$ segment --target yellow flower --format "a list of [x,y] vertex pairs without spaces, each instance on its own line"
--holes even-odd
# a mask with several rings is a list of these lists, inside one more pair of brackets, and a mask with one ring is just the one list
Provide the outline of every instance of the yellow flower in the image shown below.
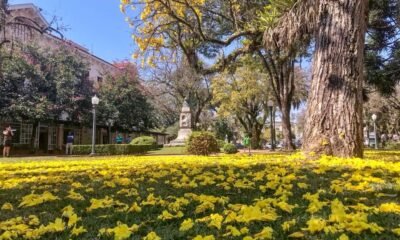
[[84,233],[88,231],[82,227],[84,226],[81,226],[78,228],[77,229],[75,225],[71,231],[71,236],[78,236],[83,233]]
[[47,191],[46,191],[42,194],[36,194],[32,193],[23,197],[21,202],[19,205],[19,207],[28,207],[37,205],[41,204],[45,202],[52,201],[60,199]]
[[396,203],[392,202],[390,203],[385,203],[380,205],[379,210],[381,212],[390,212],[398,214],[400,214],[400,205]]
[[179,229],[179,231],[183,231],[181,232],[187,231],[192,228],[194,224],[192,220],[192,219],[189,218],[189,219],[184,220],[181,225]]
[[14,209],[12,204],[7,202],[3,204],[1,208],[1,210],[8,210],[13,211]]
[[326,225],[326,221],[324,219],[318,218],[311,218],[307,223],[308,227],[303,229],[303,230],[307,230],[311,232],[312,234],[316,232],[322,231]]
[[308,188],[308,184],[304,183],[297,183],[297,186],[302,189],[307,189]]
[[272,239],[273,231],[274,230],[270,227],[264,227],[262,231],[254,235],[255,238],[256,236],[256,239]]
[[305,235],[301,232],[295,232],[287,236],[290,238],[303,238],[304,236]]
[[342,234],[338,239],[339,240],[349,240],[349,238],[346,234]]
[[200,235],[197,235],[196,237],[191,240],[215,240],[214,236],[212,235],[204,236],[204,237]]
[[161,239],[155,232],[151,232],[147,234],[143,239],[144,240],[161,240]]
[[229,225],[226,227],[226,231],[227,230],[229,231],[225,234],[223,235],[226,236],[232,236],[236,237],[237,236],[241,236],[242,234],[236,227]]
[[135,201],[129,209],[128,212],[141,212],[142,210],[140,206],[138,206],[138,205]]
[[281,225],[283,230],[286,231],[290,231],[288,230],[296,224],[296,219],[293,219],[289,221],[286,221]]
[[398,236],[400,236],[400,228],[395,228],[397,229],[392,229],[392,232]]
[[251,221],[275,221],[278,217],[275,211],[271,208],[266,209],[265,211],[261,211],[261,208],[257,206],[243,206],[239,213],[241,214],[235,219],[239,222],[243,222],[247,223]]
[[216,227],[217,229],[221,229],[221,224],[223,220],[223,217],[221,215],[217,214],[211,214],[210,217],[210,221],[208,225],[209,226],[211,227],[212,226]]
[[74,200],[85,200],[85,198],[80,194],[73,191],[75,190],[71,189],[69,192],[69,195],[66,197],[71,199]]

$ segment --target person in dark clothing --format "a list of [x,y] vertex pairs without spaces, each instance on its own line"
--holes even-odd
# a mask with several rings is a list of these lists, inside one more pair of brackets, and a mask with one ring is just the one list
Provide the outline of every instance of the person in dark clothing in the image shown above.
[[3,131],[3,157],[9,157],[11,147],[12,143],[13,132],[10,125]]
[[74,134],[73,136],[72,132],[69,132],[67,136],[66,149],[66,155],[70,154],[72,155],[73,150]]

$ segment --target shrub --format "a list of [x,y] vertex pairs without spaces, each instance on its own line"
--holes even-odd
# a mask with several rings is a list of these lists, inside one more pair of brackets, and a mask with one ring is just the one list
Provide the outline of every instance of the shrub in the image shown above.
[[189,138],[188,140],[187,149],[188,152],[195,155],[206,155],[204,156],[210,155],[210,154],[219,152],[218,142],[213,134],[209,132],[194,132]]
[[223,148],[225,145],[225,141],[223,140],[217,139],[218,145],[219,148],[222,149],[223,149]]
[[154,137],[148,136],[140,136],[142,137],[138,137],[132,140],[130,144],[133,145],[157,145],[156,139],[152,138]]
[[400,142],[388,142],[385,148],[385,149],[392,150],[400,150]]
[[[143,154],[147,152],[148,151],[155,149],[155,146],[149,145],[140,145],[120,144],[110,144],[106,145],[95,145],[95,153],[98,155],[118,155],[139,154]],[[87,155],[91,153],[92,146],[90,145],[74,145],[73,150],[73,154],[83,155]]]
[[229,143],[226,143],[223,148],[224,153],[229,154],[234,154],[238,152],[238,151],[237,147],[233,144]]

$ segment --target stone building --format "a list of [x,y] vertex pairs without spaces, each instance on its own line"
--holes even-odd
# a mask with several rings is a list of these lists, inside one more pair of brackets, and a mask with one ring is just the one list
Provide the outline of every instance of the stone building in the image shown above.
[[[6,48],[11,50],[16,47],[20,47],[26,44],[34,44],[44,48],[55,49],[62,47],[67,47],[78,56],[88,63],[90,69],[89,78],[95,89],[100,85],[107,74],[115,73],[119,68],[92,53],[86,48],[70,40],[63,39],[63,35],[52,29],[49,23],[41,13],[41,9],[33,4],[18,4],[8,6],[9,13],[6,21],[9,23],[19,23],[17,24],[8,24],[4,30],[0,34],[0,41],[6,40]],[[76,123],[66,121],[69,115],[63,114],[57,122],[41,122],[35,130],[36,132],[35,147],[45,152],[50,152],[63,149],[66,141],[66,136],[70,130],[75,134],[75,140],[74,144],[90,144],[92,129]],[[29,144],[33,130],[33,125],[29,122],[12,123],[6,122],[0,120],[0,127],[9,124],[16,130],[16,135],[13,139],[14,144],[23,146]],[[97,126],[96,144],[106,144],[110,142],[110,139],[115,139],[116,131],[109,136],[109,126]],[[156,138],[159,144],[167,143],[165,134],[149,133]],[[125,138],[133,137],[139,135],[150,135],[145,133],[123,133]]]

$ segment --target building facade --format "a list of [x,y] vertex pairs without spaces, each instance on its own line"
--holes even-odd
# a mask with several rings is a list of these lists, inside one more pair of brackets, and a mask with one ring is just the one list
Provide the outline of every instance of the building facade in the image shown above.
[[[102,82],[106,75],[115,73],[119,68],[92,53],[86,48],[70,40],[63,39],[63,35],[52,29],[50,25],[41,13],[41,9],[32,4],[18,4],[9,6],[9,12],[6,26],[0,34],[0,40],[6,42],[6,49],[11,49],[33,43],[38,46],[46,49],[55,50],[61,47],[66,47],[84,61],[88,64],[90,72],[88,78],[96,90]],[[51,152],[64,149],[68,132],[73,132],[75,136],[74,144],[91,144],[92,141],[91,136],[92,130],[90,127],[79,125],[81,124],[65,121],[69,116],[61,115],[58,121],[50,121],[40,122],[36,128],[29,121],[16,123],[14,122],[0,121],[1,126],[11,125],[16,130],[13,139],[13,144],[22,146],[31,144],[32,138],[32,134],[35,133],[34,146],[44,152]],[[117,134],[117,130],[110,131],[110,126],[97,126],[96,144],[105,144],[112,143]],[[124,139],[130,139],[140,135],[150,135],[156,138],[158,143],[163,145],[168,140],[164,134],[156,133],[122,133]],[[1,142],[2,134],[0,140]]]

